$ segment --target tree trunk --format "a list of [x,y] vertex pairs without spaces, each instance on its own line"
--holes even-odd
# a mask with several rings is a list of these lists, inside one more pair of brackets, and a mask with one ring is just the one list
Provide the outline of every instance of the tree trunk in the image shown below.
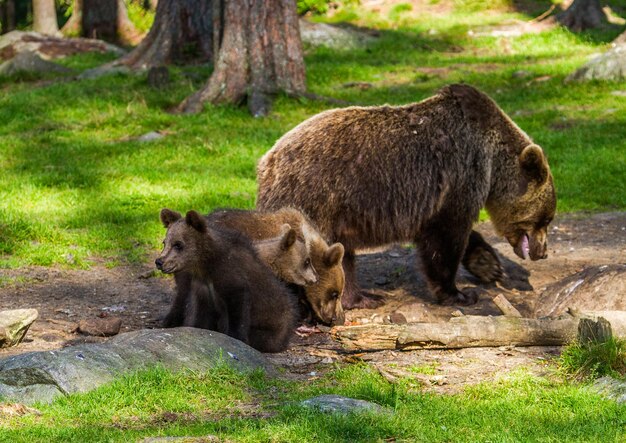
[[270,96],[281,91],[293,94],[302,94],[305,90],[305,73],[295,1],[289,0],[214,0],[213,15],[214,19],[214,71],[204,87],[183,101],[179,107],[179,111],[187,113],[200,112],[205,102],[218,103],[241,103],[247,99],[249,109],[254,116],[266,115],[269,110]]
[[210,61],[212,57],[213,40],[212,23],[212,0],[160,0],[157,5],[155,19],[150,31],[137,48],[119,60],[116,64],[122,64],[134,69],[142,69],[169,64],[173,62],[180,62],[192,60]]
[[72,15],[61,31],[67,35],[95,38],[118,44],[129,45],[137,44],[141,39],[141,35],[136,29],[128,17],[127,8],[123,0],[74,0]]
[[55,2],[54,0],[32,0],[33,12],[33,30],[42,34],[51,35],[58,35],[59,31],[56,13]]
[[602,8],[599,0],[574,0],[572,4],[564,11],[558,14],[556,18],[563,25],[574,32],[579,32],[588,29],[594,29],[608,24],[608,19]]
[[11,31],[16,29],[16,19],[15,0],[5,0],[0,2],[0,34],[5,34]]
[[80,36],[82,29],[82,22],[83,0],[74,0],[72,7],[72,13],[70,17],[61,30],[61,34],[68,36]]

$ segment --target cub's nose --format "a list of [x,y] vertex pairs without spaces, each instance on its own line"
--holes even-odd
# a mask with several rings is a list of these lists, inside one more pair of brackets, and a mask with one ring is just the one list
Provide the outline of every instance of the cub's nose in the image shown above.
[[156,264],[157,269],[162,270],[163,268],[163,261],[159,258],[158,257],[155,261],[155,266]]

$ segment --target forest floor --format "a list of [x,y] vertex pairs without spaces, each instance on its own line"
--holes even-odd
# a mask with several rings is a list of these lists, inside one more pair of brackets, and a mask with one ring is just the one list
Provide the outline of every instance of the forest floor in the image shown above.
[[[409,322],[445,322],[459,310],[464,314],[485,315],[502,315],[491,299],[500,292],[526,317],[537,316],[541,313],[560,314],[544,304],[552,299],[545,296],[554,285],[586,269],[607,265],[626,264],[626,212],[595,214],[569,214],[557,218],[550,227],[548,259],[535,262],[523,262],[514,255],[508,243],[496,235],[490,223],[481,223],[477,228],[499,253],[506,272],[506,278],[497,285],[482,285],[461,268],[458,277],[459,288],[479,288],[479,303],[470,307],[441,307],[429,295],[417,267],[414,248],[398,245],[384,250],[363,252],[358,257],[359,282],[365,289],[385,296],[386,304],[379,309],[348,311],[347,320],[352,323],[385,323],[393,312],[401,312]],[[0,358],[30,351],[50,350],[87,341],[101,341],[105,338],[85,336],[77,332],[78,321],[98,317],[119,317],[122,321],[122,332],[145,328],[155,328],[168,308],[174,290],[173,279],[154,272],[150,262],[144,265],[109,267],[97,264],[86,270],[39,267],[0,270],[0,309],[36,308],[40,314],[19,346],[0,350]],[[303,379],[316,378],[339,362],[366,361],[373,365],[389,380],[409,376],[425,388],[439,392],[454,392],[466,385],[501,377],[520,368],[539,374],[549,373],[552,367],[548,362],[560,353],[560,347],[525,347],[471,348],[456,350],[384,351],[358,354],[346,352],[323,331],[302,336],[295,335],[290,350],[269,356],[272,361],[286,369],[285,376]],[[624,293],[594,295],[581,289],[578,294],[572,289],[568,306],[596,310],[626,309]],[[621,279],[613,288],[623,288],[624,272],[615,277]]]

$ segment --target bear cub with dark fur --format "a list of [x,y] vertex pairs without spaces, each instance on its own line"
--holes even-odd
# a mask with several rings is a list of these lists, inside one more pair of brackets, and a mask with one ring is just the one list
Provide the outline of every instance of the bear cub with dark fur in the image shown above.
[[161,220],[167,230],[162,253],[155,261],[157,268],[166,273],[173,273],[177,276],[191,275],[192,278],[177,279],[177,292],[187,294],[190,306],[182,306],[188,310],[185,317],[200,326],[216,330],[238,339],[263,352],[279,352],[286,349],[296,324],[297,310],[295,301],[286,288],[274,275],[267,265],[261,262],[248,238],[235,231],[210,226],[203,216],[194,211],[189,211],[184,218],[178,213],[164,208],[161,212]]
[[552,176],[544,152],[489,97],[471,86],[456,84],[444,88],[436,95],[420,102],[402,106],[352,107],[323,112],[305,121],[284,135],[261,159],[257,169],[258,191],[257,207],[261,210],[274,210],[288,205],[301,210],[309,217],[328,241],[341,242],[345,248],[343,260],[346,282],[343,300],[344,308],[374,307],[380,302],[361,292],[356,284],[355,265],[355,250],[398,242],[413,241],[418,248],[424,275],[432,292],[442,304],[469,304],[477,302],[476,294],[459,291],[454,280],[461,261],[484,281],[497,280],[501,273],[500,263],[494,251],[472,227],[482,207],[486,208],[497,231],[506,238],[520,257],[534,260],[546,257],[547,244],[546,240],[547,228],[555,213],[556,199]]

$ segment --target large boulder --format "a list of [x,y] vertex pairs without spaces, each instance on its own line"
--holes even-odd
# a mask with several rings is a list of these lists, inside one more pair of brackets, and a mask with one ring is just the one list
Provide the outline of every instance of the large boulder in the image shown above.
[[0,360],[0,399],[27,404],[39,402],[49,402],[61,395],[88,391],[111,381],[125,373],[159,365],[173,371],[188,369],[196,371],[207,371],[219,361],[223,361],[240,370],[249,370],[260,368],[271,374],[276,373],[273,367],[259,352],[240,341],[213,331],[184,327],[180,328],[141,330],[121,334],[103,343],[85,344],[53,351],[27,353]]
[[10,310],[0,311],[0,348],[14,346],[18,344],[23,338],[31,325],[36,319],[38,316],[38,311],[35,309],[19,309],[15,310]]
[[548,286],[539,296],[536,304],[537,308],[535,313],[535,317],[557,317],[566,312],[570,308],[580,311],[626,311],[626,269],[626,264],[611,264],[613,265],[592,266]]
[[617,81],[626,79],[626,43],[619,43],[605,53],[597,56],[592,59],[572,74],[566,78],[566,81],[610,80]]
[[55,73],[64,74],[73,72],[71,69],[56,63],[44,59],[34,52],[29,51],[25,51],[17,54],[12,58],[0,64],[0,75],[8,76],[24,72],[44,74],[45,73]]

